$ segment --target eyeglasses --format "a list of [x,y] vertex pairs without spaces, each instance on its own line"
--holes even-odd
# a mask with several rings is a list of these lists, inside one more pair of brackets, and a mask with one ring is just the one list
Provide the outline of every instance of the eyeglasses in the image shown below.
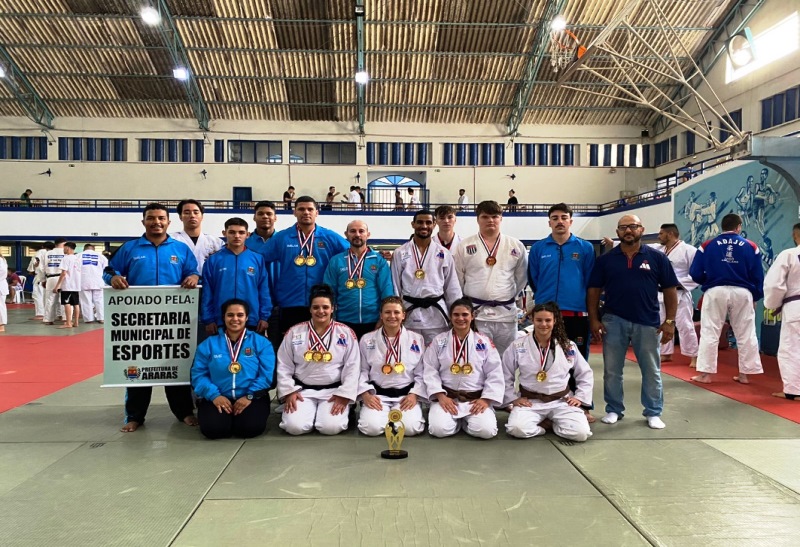
[[644,226],[637,224],[630,224],[628,225],[619,225],[617,228],[618,231],[623,231],[623,232],[628,230],[635,231],[642,228]]

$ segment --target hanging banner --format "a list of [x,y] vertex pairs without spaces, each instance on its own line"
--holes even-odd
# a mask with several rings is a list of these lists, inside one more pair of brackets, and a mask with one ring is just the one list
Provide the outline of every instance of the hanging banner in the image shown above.
[[119,290],[108,287],[104,289],[105,318],[104,329],[104,370],[103,387],[121,387],[183,385],[190,384],[190,371],[196,347],[199,294],[199,289],[187,289],[176,286],[142,286]]

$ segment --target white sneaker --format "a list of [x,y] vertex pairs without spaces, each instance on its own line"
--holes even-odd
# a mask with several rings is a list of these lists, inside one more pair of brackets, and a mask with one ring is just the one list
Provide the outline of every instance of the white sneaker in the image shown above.
[[647,421],[648,425],[651,429],[665,429],[665,424],[659,416],[650,416],[652,417],[647,417]]
[[612,412],[608,412],[601,418],[601,422],[608,424],[612,424],[616,423],[619,419],[619,417],[617,413]]

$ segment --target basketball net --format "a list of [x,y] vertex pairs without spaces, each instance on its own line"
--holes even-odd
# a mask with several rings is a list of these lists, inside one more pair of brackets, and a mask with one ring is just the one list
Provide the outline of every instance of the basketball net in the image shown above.
[[562,70],[578,59],[581,58],[586,51],[585,47],[581,45],[575,34],[565,28],[561,30],[551,30],[551,38],[549,46],[550,50],[550,61],[555,73]]

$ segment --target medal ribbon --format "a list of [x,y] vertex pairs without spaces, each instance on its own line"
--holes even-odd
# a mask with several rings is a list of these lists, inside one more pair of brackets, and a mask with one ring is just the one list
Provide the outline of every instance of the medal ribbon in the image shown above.
[[226,340],[229,353],[232,363],[238,361],[238,357],[242,347],[247,332],[246,330],[242,332],[234,347],[231,343],[230,339],[226,334]]
[[544,371],[546,366],[547,358],[551,348],[551,343],[549,339],[548,342],[543,352],[541,347],[539,346],[538,342],[534,340],[535,342],[540,354],[540,359],[541,371]]
[[387,348],[385,359],[385,364],[392,364],[401,362],[400,336],[402,332],[402,328],[398,333],[393,340],[389,339],[384,329],[381,329],[383,339]]
[[313,246],[314,244],[316,227],[310,232],[308,236],[304,236],[301,230],[297,227],[298,238],[300,245],[300,256],[305,249],[306,253],[306,257],[313,256]]
[[414,256],[418,271],[419,270],[423,269],[424,262],[430,248],[430,243],[423,254],[421,256],[418,249],[416,244],[413,245],[414,252]]
[[348,279],[357,279],[362,277],[362,275],[365,259],[367,255],[367,250],[365,250],[360,259],[355,259],[355,265],[353,266],[354,257],[352,253],[348,253],[348,260],[347,264],[348,270]]
[[468,346],[469,332],[463,340],[459,340],[457,334],[453,330],[453,349],[454,363],[460,363],[458,362],[468,363]]
[[[314,351],[318,350],[327,351],[329,350],[334,322],[332,321],[327,329],[320,338],[315,331],[311,322],[309,320],[309,341],[310,345],[309,350]],[[326,345],[325,341],[326,337],[328,340]]]
[[499,234],[491,250],[489,250],[488,246],[480,233],[479,234],[479,238],[481,242],[489,257],[495,258],[496,256],[497,249],[499,245],[500,240],[500,236]]

